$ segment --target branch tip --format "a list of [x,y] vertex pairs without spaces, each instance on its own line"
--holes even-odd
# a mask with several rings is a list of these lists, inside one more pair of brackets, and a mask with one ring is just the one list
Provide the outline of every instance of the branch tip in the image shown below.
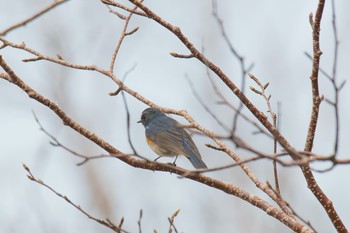
[[126,32],[125,35],[128,36],[133,34],[139,30],[139,26],[137,26],[137,27],[130,31],[131,32]]
[[313,18],[313,14],[311,11],[309,14],[309,22],[313,30],[314,24]]
[[26,164],[22,163],[23,168],[27,171],[30,172],[30,170],[28,166]]
[[266,90],[266,89],[269,85],[271,83],[267,82],[269,83],[266,83],[263,87],[264,90]]
[[339,91],[345,86],[346,82],[346,80],[344,80],[340,85],[338,88]]
[[251,86],[249,86],[250,89],[257,94],[262,95],[262,92]]
[[56,57],[60,60],[64,60],[62,56],[60,54],[56,54]]
[[122,89],[120,86],[116,91],[112,92],[109,93],[110,96],[115,96],[119,94],[122,90]]
[[192,54],[185,55],[183,54],[179,54],[174,52],[170,52],[169,54],[174,57],[177,58],[192,58],[195,56]]

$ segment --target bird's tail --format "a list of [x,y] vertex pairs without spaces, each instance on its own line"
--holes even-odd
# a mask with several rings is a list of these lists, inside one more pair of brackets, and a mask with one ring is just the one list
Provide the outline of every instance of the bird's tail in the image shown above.
[[200,155],[195,153],[192,150],[190,154],[188,157],[187,157],[195,168],[198,169],[207,168],[206,164],[203,162]]

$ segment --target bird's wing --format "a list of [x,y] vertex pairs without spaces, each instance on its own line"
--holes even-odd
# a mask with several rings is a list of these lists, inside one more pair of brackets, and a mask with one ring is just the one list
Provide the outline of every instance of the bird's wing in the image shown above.
[[188,158],[195,168],[207,168],[206,164],[202,161],[201,156],[198,149],[194,143],[192,139],[185,129],[175,120],[170,118],[163,118],[153,122],[149,124],[146,128],[146,136],[154,143],[158,145],[157,153],[161,155],[183,155]]
[[[159,120],[151,123],[146,129],[146,136],[164,150],[180,155],[184,155],[188,156],[184,148],[184,144],[189,143],[189,144],[193,143],[188,133],[183,129],[178,127],[179,123],[170,118],[166,120],[168,121],[163,121]],[[187,141],[191,140],[191,142]]]

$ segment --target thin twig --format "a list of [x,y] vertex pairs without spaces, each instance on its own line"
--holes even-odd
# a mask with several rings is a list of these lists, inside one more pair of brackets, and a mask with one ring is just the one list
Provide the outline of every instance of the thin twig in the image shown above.
[[[118,226],[118,231],[116,232],[121,233],[120,229],[121,229],[124,222],[124,217],[122,217]],[[110,220],[108,219],[107,219],[108,221]]]
[[207,112],[222,128],[228,132],[230,131],[229,127],[228,127],[220,120],[218,118],[210,109],[201,98],[197,91],[196,90],[193,83],[188,76],[189,75],[185,75],[186,78],[188,82],[193,94],[201,105]]
[[142,229],[141,222],[143,215],[143,211],[144,210],[140,209],[139,216],[139,218],[137,222],[139,231],[139,233],[142,233]]
[[298,219],[304,223],[309,226],[309,228],[313,230],[315,232],[317,232],[315,228],[312,225],[310,221],[305,219],[298,214],[287,201],[286,203],[287,205],[291,211],[293,215],[297,217]]
[[[211,138],[223,149],[223,151],[237,162],[241,159],[221,141],[216,136],[214,133],[206,129],[193,120],[185,110],[176,111],[172,109],[162,108],[160,106],[156,105],[128,87],[112,73],[110,71],[104,70],[94,65],[87,66],[85,65],[79,65],[70,63],[64,60],[58,59],[44,55],[28,47],[23,43],[18,45],[2,38],[0,38],[2,42],[11,47],[21,49],[44,59],[64,66],[82,70],[90,70],[98,72],[112,79],[119,86],[119,90],[123,90],[142,102],[152,107],[156,107],[167,113],[171,113],[183,116],[192,126]],[[29,96],[49,107],[59,116],[63,119],[64,123],[67,124],[71,123],[73,129],[77,130],[81,134],[86,136],[90,139],[97,137],[93,133],[88,131],[90,134],[85,135],[84,129],[65,114],[56,103],[52,103],[46,104],[49,100],[38,93],[25,84],[12,70],[3,59],[0,59],[0,65],[5,67],[11,79],[9,81],[20,87],[29,94]],[[149,168],[158,163],[151,163],[145,159],[146,163],[136,163],[128,156],[109,144],[100,139],[95,142],[110,153],[113,156],[136,167]],[[257,178],[254,174],[245,164],[241,164],[241,168],[254,183],[259,188],[265,192],[277,203],[283,204],[278,199],[276,195],[265,185],[260,181]],[[167,170],[171,168],[162,164],[162,171]],[[15,83],[11,80],[15,80]],[[296,150],[295,153],[299,153]]]
[[134,10],[131,8],[125,6],[113,0],[101,0],[102,3],[119,8],[131,13],[131,12],[138,15],[146,17],[148,16],[143,12],[141,11]]
[[[235,49],[227,34],[224,25],[223,21],[220,17],[218,13],[218,9],[217,2],[216,0],[212,0],[212,14],[216,21],[220,29],[222,35],[226,44],[231,52],[232,55],[239,61],[241,73],[241,85],[240,89],[244,95],[245,91],[245,87],[247,71],[248,72],[251,70],[248,70],[245,64],[245,58],[239,54],[236,48]],[[244,106],[242,102],[239,102],[239,105],[234,115],[232,127],[232,133],[234,136],[237,128],[238,120],[238,118]],[[248,69],[252,69],[253,65],[250,65]]]
[[[320,73],[322,73],[329,81],[333,81],[332,80],[331,74],[330,76],[322,67],[319,67],[319,69]],[[312,56],[309,52],[305,51],[304,54],[304,55],[312,61],[313,57]]]
[[[30,87],[20,79],[8,65],[0,54],[0,65],[10,78],[5,80],[7,80],[20,88],[24,91],[32,98],[51,109],[65,124],[110,153],[111,155],[115,154],[120,155],[116,158],[134,167],[155,171],[160,171],[173,173],[182,176],[188,173],[188,170],[182,168],[160,163],[146,161],[134,158],[123,153],[93,133],[84,128],[72,119],[68,117],[64,111],[54,102],[43,96]],[[223,191],[227,193],[238,197],[265,211],[269,215],[277,219],[290,228],[296,231],[313,232],[305,226],[299,223],[279,209],[268,203],[259,197],[248,192],[233,184],[221,181],[195,172],[194,174],[185,177]],[[194,123],[193,119],[184,111],[178,112],[185,115],[189,122]],[[229,152],[227,147],[224,152]],[[262,186],[261,182],[256,185]],[[274,195],[270,198],[274,199]],[[201,127],[198,124],[197,127]]]
[[[315,232],[317,232],[312,226],[310,221],[308,221],[302,218],[292,207],[287,201],[283,199],[283,200],[290,211],[290,213],[293,217],[294,216],[299,219],[304,223],[310,227],[310,229],[311,229]],[[275,191],[278,196],[280,194],[276,192],[278,191],[274,189],[273,189],[271,185],[267,182],[268,186],[273,190]]]
[[[186,175],[194,173],[205,173],[222,170],[239,166],[255,161],[265,159],[275,161],[282,166],[285,167],[299,166],[307,164],[314,162],[333,162],[339,164],[350,164],[350,159],[342,160],[332,160],[335,159],[331,156],[327,156],[318,155],[311,153],[305,153],[301,151],[300,153],[303,154],[308,155],[307,159],[299,160],[286,161],[279,159],[279,157],[288,155],[288,153],[284,152],[269,155],[269,154],[256,153],[256,155],[246,159],[234,163],[228,164],[221,166],[204,169],[190,170]],[[222,148],[215,147],[209,144],[206,144],[207,147],[220,151],[222,151]],[[323,170],[319,170],[319,172],[323,172]],[[275,189],[274,190],[275,193]]]
[[[125,108],[126,112],[127,128],[127,135],[129,144],[132,150],[135,155],[138,155],[138,153],[135,148],[132,142],[131,138],[130,121],[130,114],[128,105],[126,99],[125,93],[122,90],[122,95],[123,101]],[[123,80],[123,84],[124,83],[129,73],[135,70],[137,64],[135,63],[124,75],[122,82]]]
[[[275,159],[273,162],[273,169],[275,184],[275,188],[277,193],[279,193],[280,198],[281,196],[281,194],[279,184],[278,174],[277,167],[277,163]],[[277,116],[272,110],[270,106],[270,110],[269,110],[273,119],[273,124],[278,130],[277,123]],[[277,142],[276,138],[274,138],[273,149],[274,156],[275,155],[277,155]]]
[[339,138],[340,123],[339,112],[339,95],[340,89],[338,85],[337,87],[336,77],[337,71],[338,51],[339,43],[337,29],[336,23],[335,2],[334,0],[331,1],[332,5],[332,24],[334,39],[334,54],[333,63],[332,74],[331,78],[334,90],[334,105],[333,105],[335,113],[335,131],[334,152],[334,156],[336,156],[338,152]]
[[118,12],[113,10],[110,6],[111,5],[107,5],[106,3],[106,6],[109,10],[109,12],[119,17],[120,19],[125,20],[126,20],[126,16],[123,15]]
[[[251,103],[251,102],[232,81],[218,66],[213,63],[198,50],[195,47],[182,32],[179,27],[174,26],[157,15],[153,11],[137,0],[128,0],[131,2],[142,10],[147,16],[149,18],[155,21],[174,34],[189,50],[200,61],[214,72],[251,112],[270,132],[277,140],[284,149],[289,153],[292,158],[297,160],[300,159],[304,160],[303,156],[293,147],[290,144],[286,139],[268,120],[265,114],[259,111],[257,107]],[[318,200],[322,203],[323,207],[328,211],[329,216],[337,230],[339,229],[343,230],[346,229],[339,216],[333,206],[332,202],[327,198],[322,200],[321,196],[325,193],[319,188],[318,189],[319,193],[317,195]],[[315,26],[313,28],[315,37],[319,38],[319,23],[321,19],[324,5],[324,0],[320,0],[316,14]],[[317,118],[312,118],[310,125],[309,134],[306,146],[312,148],[312,144],[314,135],[314,129],[316,125],[311,123],[317,123]],[[317,185],[315,178],[311,177],[312,173],[308,166],[302,166],[302,170],[308,183],[309,184]],[[238,162],[239,158],[230,150],[224,151]],[[313,115],[318,116],[318,106],[314,104]],[[269,194],[269,190],[260,184],[255,184],[260,188]],[[314,66],[316,68],[312,71],[317,75],[312,77],[317,78],[318,67]],[[318,80],[313,78],[312,84],[316,87],[317,81]],[[245,166],[241,168],[251,177]],[[322,101],[320,96],[313,103],[317,104],[318,101]],[[318,64],[319,60],[315,59],[313,64]],[[218,144],[223,146],[221,141],[217,141]],[[314,92],[314,96],[318,96],[318,93]],[[188,120],[192,123],[192,119],[186,118]],[[275,196],[270,193],[270,198]],[[279,200],[273,199],[278,203],[279,203]],[[315,49],[318,46],[314,46]],[[281,205],[285,205],[282,202]]]
[[178,233],[177,228],[175,226],[174,222],[176,217],[180,211],[180,209],[179,209],[175,211],[171,217],[168,217],[169,224],[169,228],[168,233],[172,233],[172,229],[174,229],[175,233]]
[[41,10],[32,16],[20,22],[15,24],[8,28],[0,32],[0,36],[4,36],[11,31],[15,29],[23,26],[34,20],[40,16],[41,16],[48,12],[57,6],[65,2],[67,2],[67,0],[55,0],[57,1],[53,1],[53,3]]
[[210,68],[206,68],[206,73],[214,90],[214,91],[219,98],[221,99],[220,103],[223,104],[224,104],[237,113],[247,122],[254,126],[257,130],[254,134],[258,134],[261,133],[265,135],[270,138],[273,138],[269,132],[268,132],[263,128],[256,122],[251,119],[241,111],[242,112],[239,112],[237,107],[233,106],[231,102],[225,97],[219,89],[214,80],[209,69]]
[[110,155],[103,155],[103,154],[95,156],[91,156],[83,155],[71,149],[64,145],[56,138],[45,129],[34,112],[34,111],[32,112],[35,119],[35,120],[39,126],[39,129],[43,132],[53,141],[49,143],[53,146],[60,147],[77,157],[81,158],[84,160],[81,162],[77,163],[78,166],[82,165],[89,161],[94,159],[107,158],[114,158]]
[[86,211],[79,205],[76,204],[67,197],[67,196],[60,193],[40,179],[37,179],[33,174],[30,169],[27,165],[23,164],[24,169],[28,172],[27,178],[47,188],[58,196],[63,199],[82,213],[90,219],[94,220],[95,221],[100,224],[105,226],[116,232],[130,233],[127,231],[122,229],[118,226],[117,226],[108,219],[105,220],[97,218],[93,216]]
[[135,6],[130,13],[125,19],[124,27],[123,28],[122,33],[119,39],[115,49],[112,55],[111,61],[110,63],[109,70],[112,74],[113,73],[116,60],[117,55],[122,44],[126,36],[132,35],[134,33],[138,30],[138,27],[129,32],[127,32],[127,29],[131,18],[137,8],[137,6]]
[[[172,173],[183,174],[172,167],[166,166],[163,164],[154,163],[146,161],[138,161],[124,154],[109,144],[100,139],[96,140],[96,135],[88,131],[87,135],[84,129],[70,118],[54,103],[52,103],[47,99],[39,94],[29,87],[21,80],[13,72],[1,58],[0,62],[10,76],[12,82],[27,92],[31,98],[34,98],[45,105],[51,108],[63,120],[65,124],[69,125],[74,129],[91,140],[95,140],[96,143],[106,150],[112,155],[123,161],[133,166],[153,170],[171,171]],[[58,64],[76,69],[96,71],[109,77],[118,84],[120,88],[121,88],[139,100],[153,107],[160,107],[140,95],[140,94],[126,87],[121,80],[117,79],[114,74],[109,71],[104,70],[96,66],[85,66],[73,64],[63,60],[50,57],[41,54],[29,48],[24,44],[17,45],[2,38],[0,38],[3,42],[12,47],[24,50],[44,59]],[[190,117],[187,112],[183,110],[179,111],[171,110],[173,109],[159,108],[163,111],[169,113],[174,113],[182,116],[186,118],[186,120],[196,128],[212,138],[220,147],[224,148],[224,152],[239,162],[240,160],[237,155],[219,140],[215,136],[215,134],[207,130],[201,126]],[[279,202],[274,193],[269,190],[266,186],[259,181],[248,167],[242,164],[241,167],[255,184],[258,187],[269,195],[274,200],[278,203]],[[285,219],[279,217],[279,220],[285,222]],[[292,227],[291,222],[288,222],[288,226]],[[194,179],[192,176],[188,178]],[[159,18],[159,15],[154,17]],[[140,4],[142,3],[138,2],[136,3]],[[273,214],[270,211],[269,214]],[[213,182],[209,182],[208,184]]]
[[174,52],[170,52],[169,54],[174,57],[177,58],[184,58],[189,59],[190,58],[194,58],[194,55],[192,54],[185,55],[183,54],[179,54]]
[[[274,127],[276,127],[278,130],[277,123],[277,116],[272,109],[270,101],[271,97],[271,95],[267,96],[265,91],[269,85],[269,83],[264,84],[264,85],[260,82],[258,78],[256,78],[253,74],[249,73],[248,72],[248,76],[259,86],[261,90],[259,91],[254,88],[255,87],[251,87],[250,86],[251,90],[260,95],[264,98],[268,108],[268,112],[270,113]],[[276,160],[273,160],[273,170],[274,174],[275,186],[276,191],[281,198],[281,195],[279,187],[278,175],[277,168],[277,164]],[[277,140],[278,139],[274,138],[273,149],[273,153],[276,154],[277,154]]]
[[[244,104],[259,121],[276,137],[279,142],[290,154],[296,158],[300,158],[300,155],[298,154],[296,149],[292,147],[289,143],[283,136],[267,119],[266,115],[260,112],[242,92],[222,70],[217,66],[205,57],[188,39],[182,32],[179,27],[174,26],[160,17],[147,7],[139,1],[135,0],[128,0],[131,2],[142,10],[147,14],[147,17],[155,21],[173,33],[189,50],[200,61],[215,73],[226,85]],[[233,155],[231,151],[229,154]],[[188,117],[187,120],[191,120]]]
[[[335,135],[334,144],[333,155],[336,156],[338,152],[339,138],[340,123],[339,112],[339,95],[341,90],[347,81],[345,79],[339,86],[336,82],[336,79],[333,77],[337,77],[329,74],[321,67],[320,66],[319,70],[332,84],[334,91],[334,101],[328,100],[330,99],[325,98],[325,101],[334,108],[335,116]],[[307,52],[304,52],[304,53],[308,59],[312,60],[312,56]],[[336,42],[335,50],[337,50],[339,42],[337,44]],[[335,66],[336,68],[336,64],[333,64],[333,71]],[[336,55],[337,54],[333,55],[336,56]],[[335,72],[334,75],[336,74]]]

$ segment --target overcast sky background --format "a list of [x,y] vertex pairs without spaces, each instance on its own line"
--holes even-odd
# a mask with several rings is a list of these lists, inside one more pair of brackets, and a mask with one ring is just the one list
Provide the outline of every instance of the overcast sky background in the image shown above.
[[[124,229],[138,233],[137,222],[140,209],[143,209],[142,232],[168,232],[168,216],[181,209],[175,223],[180,232],[289,232],[288,228],[258,209],[237,198],[186,179],[179,179],[176,175],[135,169],[115,159],[98,159],[76,167],[80,160],[62,149],[49,145],[50,140],[39,128],[32,114],[33,110],[45,128],[66,146],[86,155],[99,155],[103,151],[67,127],[49,110],[31,99],[18,88],[4,80],[0,80],[0,232],[111,232],[110,230],[90,220],[67,203],[43,187],[28,180],[21,164],[26,163],[35,175],[96,217],[110,219],[119,224],[120,217],[125,216]],[[236,49],[245,59],[247,65],[254,63],[252,73],[263,82],[271,82],[267,92],[272,94],[271,105],[277,112],[277,103],[281,102],[281,131],[295,148],[302,150],[306,137],[311,107],[311,89],[310,84],[311,62],[303,53],[312,51],[311,29],[307,15],[316,10],[317,1],[285,1],[267,0],[229,1],[218,2],[218,8],[228,35]],[[194,84],[196,89],[208,105],[226,125],[231,126],[233,113],[228,107],[217,105],[218,98],[210,85],[204,65],[194,59],[175,59],[168,52],[188,53],[187,49],[169,32],[151,20],[135,16],[131,19],[130,28],[140,26],[139,31],[125,40],[116,61],[115,73],[120,79],[136,63],[136,68],[127,76],[126,85],[158,105],[176,109],[186,109],[195,120],[206,128],[221,134],[225,133],[196,100],[187,81],[187,75]],[[7,47],[0,52],[17,74],[33,88],[56,102],[75,120],[125,153],[131,153],[126,134],[126,114],[121,95],[112,97],[107,94],[118,88],[112,81],[96,73],[69,69],[44,61],[24,63],[20,60],[33,56]],[[96,65],[107,68],[124,24],[98,0],[71,0],[25,26],[8,34],[6,38],[15,43],[25,42],[27,46],[50,56],[60,55],[68,61],[78,64]],[[212,9],[211,1],[156,1],[148,0],[144,3],[170,23],[180,27],[182,31],[197,48],[203,48],[207,57],[222,68],[236,84],[241,86],[239,63],[231,54],[211,13]],[[279,168],[282,194],[298,213],[313,224],[319,232],[335,232],[328,217],[308,189],[299,168]],[[339,166],[327,173],[315,173],[318,182],[332,201],[346,225],[350,227],[349,172],[348,166]],[[350,46],[350,1],[338,0],[336,4],[337,28],[340,43],[337,74],[338,82],[348,79]],[[8,1],[0,0],[0,31],[30,16],[51,2],[42,0]],[[326,155],[332,153],[334,142],[334,110],[324,102],[321,107],[314,152]],[[147,106],[126,95],[131,115],[131,137],[138,152],[152,160],[157,157],[146,145],[143,126],[137,123],[141,113]],[[331,2],[327,0],[321,25],[321,67],[331,74],[334,48],[331,19]],[[344,158],[349,154],[350,85],[346,84],[340,95],[341,126],[339,154]],[[258,190],[238,167],[208,175],[240,186],[246,190],[270,200]],[[255,129],[241,119],[238,128],[238,135],[265,152],[272,153],[272,141],[261,135],[251,135]],[[211,139],[195,135],[194,139],[207,165],[212,167],[233,162],[225,156],[204,146]],[[273,182],[271,161],[259,161],[248,165],[263,182]],[[320,93],[332,100],[334,93],[328,80],[320,74]],[[247,91],[247,95],[262,111],[266,112],[266,103],[254,93]],[[237,106],[237,99],[217,78],[217,84],[228,99]],[[179,158],[178,166],[193,168],[185,158]],[[244,159],[250,155],[238,149],[237,153]],[[314,168],[325,168],[330,164],[315,164]],[[248,78],[247,86],[255,85]],[[184,123],[184,119],[173,117]]]

